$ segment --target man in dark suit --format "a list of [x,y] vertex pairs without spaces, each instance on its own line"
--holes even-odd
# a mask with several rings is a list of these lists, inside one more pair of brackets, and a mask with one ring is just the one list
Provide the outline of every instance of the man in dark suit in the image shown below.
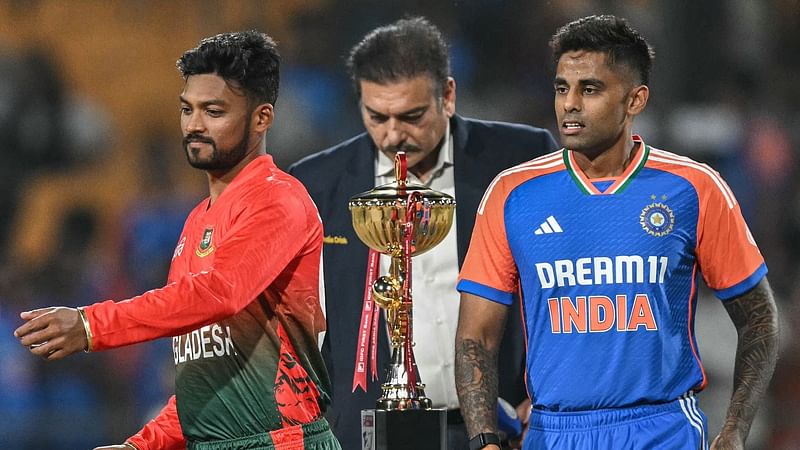
[[[317,205],[324,224],[325,242],[323,255],[328,329],[322,351],[333,383],[333,406],[329,419],[344,449],[360,449],[360,410],[374,408],[383,379],[367,382],[367,392],[352,389],[367,263],[368,249],[354,233],[347,202],[352,196],[393,180],[393,162],[396,151],[406,151],[410,180],[456,196],[455,227],[439,246],[413,259],[415,353],[422,381],[435,407],[448,408],[448,449],[466,449],[468,437],[458,407],[453,371],[455,326],[458,318],[458,295],[455,289],[456,277],[467,250],[479,202],[490,181],[502,170],[556,149],[554,140],[548,131],[523,125],[467,119],[455,114],[456,84],[450,73],[446,43],[438,29],[424,18],[412,18],[375,29],[351,50],[348,62],[367,132],[297,162],[288,170],[304,184]],[[500,395],[523,411],[527,402],[523,379],[524,338],[520,320],[510,320],[500,359]],[[381,371],[386,366],[390,352],[385,323],[381,316],[377,362]]]

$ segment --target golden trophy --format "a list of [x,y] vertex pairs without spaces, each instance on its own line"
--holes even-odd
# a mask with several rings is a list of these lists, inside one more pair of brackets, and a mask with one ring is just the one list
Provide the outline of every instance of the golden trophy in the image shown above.
[[431,410],[431,400],[425,397],[424,388],[417,371],[413,353],[411,275],[411,257],[422,254],[440,243],[447,235],[453,222],[455,200],[450,195],[407,181],[405,153],[398,151],[395,161],[395,181],[354,196],[349,201],[353,226],[359,238],[372,250],[391,257],[388,274],[375,278],[371,286],[371,297],[377,305],[386,310],[386,317],[390,335],[391,357],[385,381],[382,385],[382,395],[377,401],[377,411]]

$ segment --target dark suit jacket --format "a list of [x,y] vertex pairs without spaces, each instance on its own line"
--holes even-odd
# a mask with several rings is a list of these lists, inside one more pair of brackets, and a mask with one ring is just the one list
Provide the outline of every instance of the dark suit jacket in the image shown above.
[[[369,383],[368,392],[351,392],[359,325],[362,307],[368,248],[360,241],[353,229],[348,204],[350,197],[375,187],[374,162],[376,149],[369,135],[364,133],[331,148],[309,156],[291,166],[289,171],[305,185],[318,208],[323,222],[325,236],[341,238],[325,244],[323,254],[327,318],[327,332],[322,351],[331,377],[333,403],[328,417],[344,449],[360,449],[360,410],[374,408],[390,352],[382,314],[380,328],[385,334],[379,338],[378,364],[379,380]],[[453,142],[458,260],[460,268],[467,250],[478,206],[487,186],[500,171],[556,149],[556,144],[548,131],[523,125],[473,120],[455,116],[450,123]],[[515,301],[508,322],[500,356],[500,395],[515,405],[526,397],[523,381],[524,371],[524,338],[519,318],[519,306]]]

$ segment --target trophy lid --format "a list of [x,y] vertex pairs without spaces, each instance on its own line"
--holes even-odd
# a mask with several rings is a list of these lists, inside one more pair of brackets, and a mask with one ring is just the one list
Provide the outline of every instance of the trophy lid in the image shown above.
[[433,205],[455,205],[455,201],[452,196],[429,188],[423,185],[414,182],[398,183],[398,181],[393,181],[370,190],[357,194],[350,198],[349,203],[350,208],[361,206],[374,206],[390,204],[394,204],[399,200],[401,204],[405,204],[410,193],[415,192],[419,192],[422,196],[422,200],[430,202]]

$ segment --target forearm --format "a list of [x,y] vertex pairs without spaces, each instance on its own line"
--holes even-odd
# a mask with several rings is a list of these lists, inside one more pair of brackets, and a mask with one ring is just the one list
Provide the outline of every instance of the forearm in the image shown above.
[[734,385],[731,400],[723,427],[723,433],[735,433],[744,441],[748,434],[756,412],[764,396],[775,367],[777,358],[779,332],[776,306],[768,283],[765,278],[752,290],[740,297],[725,304],[726,309],[737,329],[738,339],[734,373]]
[[479,340],[456,337],[455,368],[456,387],[462,413],[465,421],[469,437],[484,432],[494,432],[497,428],[497,421],[496,406],[498,395],[498,382],[497,349],[491,349]]
[[498,352],[507,314],[507,306],[462,291],[459,319],[455,342],[455,382],[461,410],[470,437],[485,432],[497,432],[498,364]]
[[[245,299],[244,294],[231,288],[232,283],[219,279],[218,273],[211,272],[192,276],[187,276],[162,288],[149,291],[137,297],[119,302],[107,301],[84,307],[92,336],[93,350],[103,350],[189,332],[204,325],[218,321],[230,316],[243,307],[240,300]],[[250,300],[256,297],[251,295]]]

